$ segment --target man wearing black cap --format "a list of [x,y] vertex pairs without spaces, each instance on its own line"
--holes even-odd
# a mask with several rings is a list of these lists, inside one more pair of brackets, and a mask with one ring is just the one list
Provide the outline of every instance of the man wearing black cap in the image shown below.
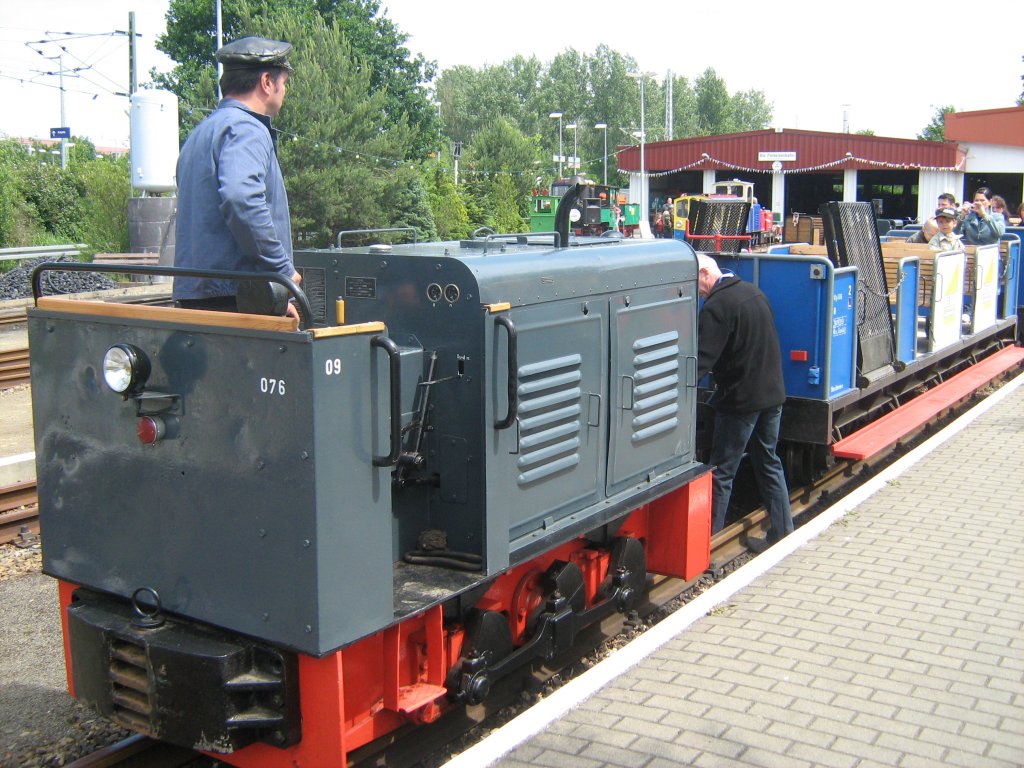
[[[280,112],[292,69],[287,58],[293,47],[289,43],[248,36],[219,48],[215,57],[224,66],[220,85],[224,96],[218,107],[194,130],[182,148],[177,167],[178,194],[175,266],[186,268],[278,273],[298,283],[301,279],[294,269],[288,201],[276,152],[276,136],[270,120]],[[179,307],[236,312],[237,281],[179,277],[174,280],[173,295]],[[288,304],[287,315],[298,317],[296,309]]]

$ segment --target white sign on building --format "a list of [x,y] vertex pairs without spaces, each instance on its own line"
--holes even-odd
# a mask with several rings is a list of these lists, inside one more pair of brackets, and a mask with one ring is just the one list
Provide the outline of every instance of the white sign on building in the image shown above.
[[758,162],[771,162],[775,161],[792,162],[796,161],[797,157],[796,151],[758,151]]

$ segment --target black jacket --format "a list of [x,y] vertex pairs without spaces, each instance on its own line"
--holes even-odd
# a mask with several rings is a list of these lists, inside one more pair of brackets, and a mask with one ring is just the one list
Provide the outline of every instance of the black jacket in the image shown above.
[[731,275],[720,280],[705,300],[699,319],[698,344],[698,378],[710,372],[718,388],[710,403],[718,410],[730,413],[750,413],[781,405],[786,398],[782,372],[780,346],[771,307],[766,297],[757,287]]

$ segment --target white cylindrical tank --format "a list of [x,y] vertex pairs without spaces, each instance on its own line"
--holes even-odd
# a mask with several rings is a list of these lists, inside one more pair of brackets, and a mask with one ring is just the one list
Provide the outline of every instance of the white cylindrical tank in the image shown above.
[[131,96],[130,123],[130,141],[131,181],[133,188],[149,192],[170,192],[176,189],[176,165],[179,153],[178,126],[178,99],[175,94],[165,90],[139,90]]

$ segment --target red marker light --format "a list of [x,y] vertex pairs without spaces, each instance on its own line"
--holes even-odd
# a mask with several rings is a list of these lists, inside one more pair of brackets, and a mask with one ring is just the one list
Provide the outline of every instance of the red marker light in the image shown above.
[[138,420],[137,431],[138,437],[141,443],[146,444],[152,444],[163,437],[166,431],[165,425],[162,419],[152,416],[143,416]]
[[808,352],[805,350],[790,350],[790,357],[791,361],[807,362],[808,358]]

